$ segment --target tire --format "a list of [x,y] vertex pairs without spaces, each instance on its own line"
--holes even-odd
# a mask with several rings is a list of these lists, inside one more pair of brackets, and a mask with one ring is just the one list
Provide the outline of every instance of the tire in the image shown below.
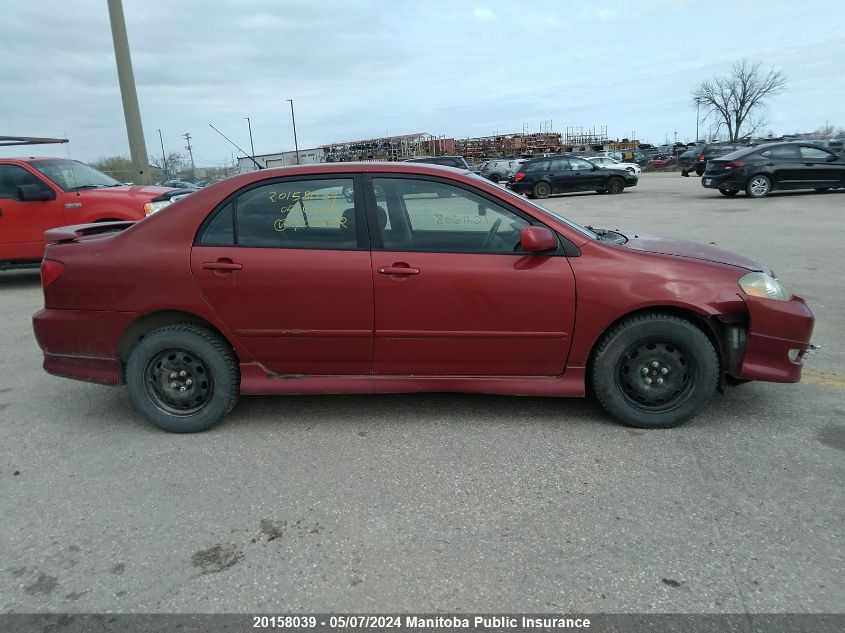
[[540,181],[534,185],[532,192],[533,196],[541,199],[548,198],[552,191],[549,183],[544,181]]
[[492,182],[497,184],[500,182],[501,178],[498,174],[492,174],[489,178]]
[[738,190],[729,190],[719,189],[718,191],[723,195],[727,197],[732,197],[738,194]]
[[695,171],[698,176],[702,176],[704,173],[704,169],[698,170],[700,169],[696,169]]
[[630,316],[614,327],[601,339],[592,366],[592,385],[598,400],[611,415],[626,425],[642,428],[667,428],[679,425],[696,415],[706,406],[716,389],[719,377],[719,360],[710,339],[699,329],[687,320],[668,314],[653,313]]
[[762,198],[767,196],[771,190],[771,182],[768,177],[762,174],[758,174],[751,177],[746,186],[746,193],[749,197],[756,198]]
[[130,354],[126,367],[126,382],[130,398],[137,409],[152,423],[162,429],[176,433],[190,433],[206,430],[221,421],[231,410],[237,401],[240,379],[238,364],[230,345],[218,335],[204,328],[193,325],[182,324],[163,327],[143,337]]
[[635,175],[635,170],[632,168],[626,168],[626,169],[630,175]]
[[684,177],[689,177],[689,170],[683,169],[685,170],[681,170],[681,175]]
[[612,177],[608,179],[606,187],[606,191],[611,194],[615,194],[622,193],[625,187],[625,184],[622,178],[616,177]]

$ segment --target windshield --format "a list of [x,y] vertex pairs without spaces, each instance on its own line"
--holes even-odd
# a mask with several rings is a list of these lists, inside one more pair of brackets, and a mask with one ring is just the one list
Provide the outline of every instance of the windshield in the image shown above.
[[32,161],[31,165],[40,172],[55,183],[65,191],[76,191],[81,189],[119,186],[120,182],[109,176],[100,172],[89,166],[77,161],[62,159]]
[[[540,205],[506,188],[501,188],[502,193],[517,199],[534,207],[544,213],[565,224],[575,230],[592,239],[599,239],[599,234],[580,225],[547,208]],[[487,180],[475,174],[468,174],[473,178],[477,179],[489,185]]]

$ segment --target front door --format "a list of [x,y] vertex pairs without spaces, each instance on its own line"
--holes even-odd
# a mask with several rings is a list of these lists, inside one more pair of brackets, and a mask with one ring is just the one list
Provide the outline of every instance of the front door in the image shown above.
[[845,172],[845,166],[841,163],[835,162],[834,154],[826,150],[816,147],[803,145],[798,147],[803,164],[803,178],[807,187],[820,188],[827,188],[841,186]]
[[574,275],[564,254],[531,254],[519,250],[519,230],[536,221],[480,191],[434,179],[383,176],[372,178],[378,199],[369,193],[370,225],[373,229],[373,281],[375,289],[375,335],[373,373],[384,375],[560,376],[565,365],[574,323],[575,299]]
[[333,176],[313,178],[279,179],[247,187],[212,214],[199,233],[191,255],[192,273],[208,302],[227,327],[271,373],[290,375],[358,375],[370,373],[373,341],[373,286],[366,223],[357,221],[363,205],[358,177]]
[[18,188],[21,185],[35,185],[55,196],[54,190],[32,173],[19,165],[0,165],[0,261],[36,261],[42,258],[45,245],[44,232],[48,229],[64,224],[63,207],[55,199],[43,201],[21,201]]

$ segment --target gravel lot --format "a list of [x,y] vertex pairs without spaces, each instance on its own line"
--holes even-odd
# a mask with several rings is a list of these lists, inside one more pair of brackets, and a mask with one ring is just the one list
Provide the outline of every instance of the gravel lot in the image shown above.
[[845,343],[843,216],[845,193],[777,193],[766,199],[725,198],[678,174],[648,174],[622,195],[575,194],[545,201],[577,221],[711,242],[770,263],[788,289],[805,297],[817,316],[815,342],[823,346],[798,385],[747,384],[715,397],[705,412],[686,427],[649,433],[614,424],[594,401],[436,394],[413,395],[244,398],[226,422],[209,433],[180,437],[159,431],[134,414],[125,391],[45,375],[29,321],[42,302],[37,272],[0,273],[0,345],[4,367],[0,388],[0,612],[486,611],[491,612],[840,612],[845,604],[842,528],[845,523]]

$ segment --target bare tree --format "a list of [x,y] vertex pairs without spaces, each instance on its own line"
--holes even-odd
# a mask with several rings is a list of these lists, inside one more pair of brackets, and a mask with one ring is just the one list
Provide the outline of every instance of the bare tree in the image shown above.
[[722,77],[716,77],[702,82],[692,93],[692,102],[701,106],[706,113],[705,118],[712,116],[726,127],[730,141],[737,141],[742,135],[743,126],[752,128],[745,135],[750,134],[766,124],[762,117],[755,118],[751,116],[764,107],[768,98],[782,92],[787,84],[786,77],[778,70],[771,68],[766,72],[760,62],[752,63],[744,59],[733,64],[729,75]]
[[177,174],[185,160],[184,154],[177,152],[168,152],[164,158],[164,159],[160,156],[150,155],[149,160],[150,166],[165,172],[167,179],[172,174]]

